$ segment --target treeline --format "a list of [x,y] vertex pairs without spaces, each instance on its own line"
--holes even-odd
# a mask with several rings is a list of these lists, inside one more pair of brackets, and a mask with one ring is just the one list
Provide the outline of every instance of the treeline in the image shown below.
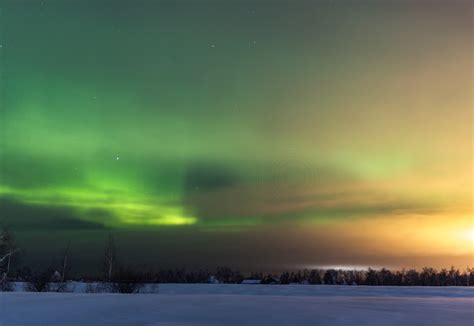
[[[141,272],[128,269],[121,269],[112,277],[112,281],[129,280],[145,283],[213,283],[238,284],[244,282],[266,284],[309,284],[391,286],[474,286],[474,268],[468,268],[463,271],[454,268],[437,270],[429,267],[418,270],[413,269],[392,271],[384,268],[380,269],[356,270],[317,269],[292,272],[272,273],[255,273],[245,274],[227,267],[219,267],[212,271],[206,270],[189,271],[182,269],[163,270],[155,272]],[[94,281],[91,277],[88,281]]]
[[[272,273],[256,273],[244,274],[227,267],[219,267],[214,270],[204,270],[190,271],[183,269],[176,269],[144,272],[125,265],[118,260],[114,237],[110,234],[104,245],[103,263],[101,267],[102,273],[100,277],[82,277],[80,281],[91,282],[100,282],[111,285],[118,292],[134,292],[138,284],[153,283],[222,283],[293,284],[357,285],[384,286],[470,286],[474,285],[474,268],[467,268],[461,271],[453,267],[439,270],[429,267],[418,270],[413,269],[392,271],[384,268],[380,269],[356,270],[328,269],[317,269],[292,272]],[[9,229],[5,228],[0,232],[0,291],[12,289],[9,284],[15,281],[22,281],[27,283],[30,290],[35,291],[49,291],[52,287],[58,291],[65,288],[67,281],[78,280],[70,276],[71,269],[69,243],[65,248],[63,253],[52,266],[40,271],[33,271],[27,267],[13,269],[13,265],[18,265],[17,257],[20,250],[16,247],[13,234]]]
[[414,269],[393,271],[383,268],[382,269],[354,270],[319,269],[294,272],[285,272],[277,275],[271,274],[268,275],[256,274],[251,275],[258,279],[262,279],[262,283],[295,284],[315,284],[338,285],[359,285],[382,286],[470,286],[474,285],[474,268],[468,268],[463,271],[454,268],[437,270],[430,267],[425,267],[419,271]]
[[[468,268],[462,271],[454,268],[437,270],[429,267],[418,270],[413,269],[392,271],[384,268],[380,269],[354,270],[317,269],[292,272],[272,273],[255,273],[245,274],[227,267],[219,267],[214,270],[202,270],[190,271],[183,269],[174,269],[144,272],[130,268],[119,267],[112,275],[110,279],[106,277],[85,277],[74,280],[88,282],[135,283],[213,283],[236,284],[245,283],[268,284],[309,284],[342,285],[394,286],[474,286],[474,268]],[[61,273],[50,268],[42,272],[33,272],[26,267],[11,276],[9,280],[37,282],[41,280],[44,284],[48,281],[55,282],[64,282]]]

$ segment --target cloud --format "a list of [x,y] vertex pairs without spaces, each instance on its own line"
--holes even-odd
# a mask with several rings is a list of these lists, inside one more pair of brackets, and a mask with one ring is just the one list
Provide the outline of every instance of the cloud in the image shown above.
[[[204,223],[226,224],[232,219],[237,226],[240,220],[243,224],[247,224],[249,219],[254,219],[257,224],[293,222],[298,220],[315,221],[328,221],[336,219],[363,218],[381,216],[395,216],[414,213],[427,213],[438,210],[440,206],[433,203],[384,192],[361,183],[351,182],[347,183],[330,183],[318,185],[300,185],[296,183],[282,183],[241,184],[208,191],[189,193],[182,203]],[[278,196],[275,196],[275,189],[278,189]]]
[[239,178],[236,172],[233,171],[229,168],[221,165],[206,163],[200,163],[194,164],[187,168],[183,187],[185,193],[190,192],[194,192],[195,190],[210,191],[214,191],[232,187],[239,183]]
[[[10,226],[15,229],[39,230],[43,229],[52,230],[72,230],[95,229],[105,229],[104,225],[96,222],[88,221],[84,220],[80,212],[72,208],[64,206],[48,206],[24,203],[12,197],[0,197],[0,222]],[[95,210],[90,212],[95,216],[100,215],[111,215],[108,212]]]

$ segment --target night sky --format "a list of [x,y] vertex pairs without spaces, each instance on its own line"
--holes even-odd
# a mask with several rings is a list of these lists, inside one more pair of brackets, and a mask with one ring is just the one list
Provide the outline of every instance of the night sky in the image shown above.
[[13,228],[25,263],[49,263],[70,242],[76,271],[98,268],[107,234],[114,234],[122,263],[149,267],[212,267],[219,265],[257,271],[334,266],[441,267],[474,265],[472,125],[473,55],[472,9],[471,1],[263,1],[26,1],[0,0],[0,222]]

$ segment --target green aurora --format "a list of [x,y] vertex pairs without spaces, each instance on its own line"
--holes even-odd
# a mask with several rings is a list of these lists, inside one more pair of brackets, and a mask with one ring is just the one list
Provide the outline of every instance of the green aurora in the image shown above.
[[[160,263],[179,266],[189,264],[165,253],[167,246],[187,256],[197,255],[202,266],[229,261],[236,266],[259,266],[259,257],[269,257],[261,266],[328,264],[418,266],[432,259],[433,265],[472,264],[473,242],[456,235],[472,229],[472,5],[467,1],[250,1],[4,1],[0,1],[0,219],[16,231],[20,244],[36,254],[35,240],[42,242],[40,247],[70,239],[98,251],[106,232],[119,233],[124,247],[157,249]],[[303,248],[294,260],[289,253],[275,254],[271,248]],[[437,229],[459,227],[439,242]],[[338,255],[341,241],[355,247]],[[416,241],[417,250],[405,248],[403,241]],[[414,229],[433,229],[428,234],[412,234]],[[203,248],[197,253],[185,249],[191,245]],[[360,229],[367,224],[374,228],[371,234]],[[379,251],[380,243],[390,248]]]

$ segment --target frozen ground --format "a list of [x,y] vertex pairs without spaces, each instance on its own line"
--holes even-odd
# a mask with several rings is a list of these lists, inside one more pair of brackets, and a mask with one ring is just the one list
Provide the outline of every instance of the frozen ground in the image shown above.
[[[14,292],[10,293],[0,293],[0,326],[43,325],[53,326],[76,325],[217,325],[470,325],[474,325],[474,288],[386,287],[315,286],[295,285],[260,285],[162,284],[159,288],[160,294],[131,294],[41,293]],[[81,284],[76,284],[76,292],[81,292]]]

